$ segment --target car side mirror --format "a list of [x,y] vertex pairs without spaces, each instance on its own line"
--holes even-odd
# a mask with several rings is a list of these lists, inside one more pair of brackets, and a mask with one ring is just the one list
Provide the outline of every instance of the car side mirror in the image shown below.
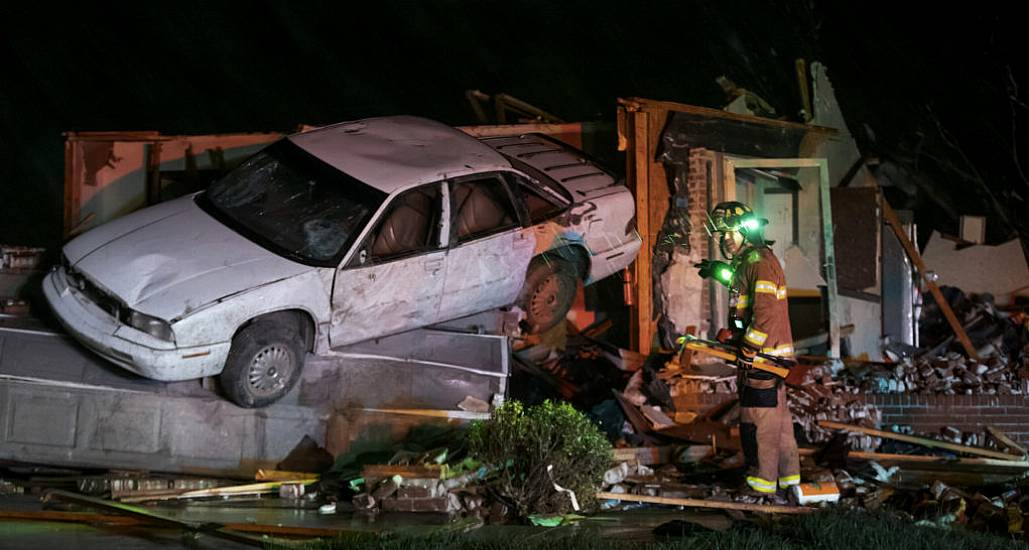
[[363,248],[359,251],[358,258],[358,265],[366,265],[368,258],[368,253],[367,249]]

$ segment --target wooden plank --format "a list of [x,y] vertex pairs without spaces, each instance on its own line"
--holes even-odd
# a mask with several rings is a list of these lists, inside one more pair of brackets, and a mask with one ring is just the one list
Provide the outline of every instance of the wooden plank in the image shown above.
[[250,484],[183,491],[155,492],[143,495],[120,498],[120,502],[131,503],[137,503],[198,498],[244,496],[266,494],[276,492],[280,486],[285,485],[298,484],[309,485],[316,482],[315,478],[274,481]]
[[977,353],[960,323],[934,281],[930,280],[927,275],[928,270],[915,246],[906,235],[902,225],[892,208],[885,199],[880,201],[884,217],[892,229],[901,245],[925,282],[938,306],[969,357],[979,361]]
[[1024,455],[1028,454],[1025,448],[1009,438],[1004,432],[993,426],[988,425],[986,428],[987,432],[999,443],[1011,450],[1016,452],[1024,456]]
[[490,418],[490,413],[485,413],[457,410],[417,409],[368,408],[362,408],[358,409],[352,409],[364,412],[428,417],[464,420],[486,420]]
[[255,480],[262,481],[283,481],[303,479],[304,480],[315,480],[319,479],[320,475],[316,473],[265,469],[258,469],[255,475]]
[[996,466],[1006,468],[1024,469],[1029,470],[1029,461],[998,460],[989,458],[954,458],[925,455],[910,455],[854,451],[850,451],[847,456],[852,459],[865,460],[872,460],[880,462],[928,464],[955,465],[982,466]]
[[842,430],[870,435],[878,437],[911,443],[931,448],[939,448],[969,454],[1009,461],[1021,461],[1022,457],[996,451],[935,440],[858,426],[823,420],[819,421],[819,425],[825,428]]
[[733,157],[733,163],[736,168],[819,168],[824,159],[814,158],[768,158],[764,159],[752,158],[745,158]]
[[432,479],[441,479],[443,471],[441,466],[435,465],[365,465],[362,469],[362,476],[366,478],[387,478],[397,475],[407,478]]
[[605,492],[599,492],[595,495],[598,499],[659,504],[688,507],[746,511],[757,512],[789,514],[804,514],[814,512],[815,508],[796,506],[765,505],[697,499],[660,497],[644,495],[635,495]]
[[671,446],[658,446],[656,447],[646,447],[618,448],[612,449],[612,457],[614,462],[633,462],[642,465],[647,465],[666,464],[670,462],[674,448]]

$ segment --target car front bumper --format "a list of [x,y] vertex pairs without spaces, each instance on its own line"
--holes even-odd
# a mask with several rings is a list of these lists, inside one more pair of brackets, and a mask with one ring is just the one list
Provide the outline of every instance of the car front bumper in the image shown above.
[[94,304],[75,288],[69,286],[63,269],[57,269],[48,274],[43,281],[44,295],[63,326],[75,339],[94,352],[125,369],[147,378],[163,381],[176,381],[193,379],[220,374],[229,353],[230,342],[191,347],[178,347],[174,343],[163,341],[120,322]]

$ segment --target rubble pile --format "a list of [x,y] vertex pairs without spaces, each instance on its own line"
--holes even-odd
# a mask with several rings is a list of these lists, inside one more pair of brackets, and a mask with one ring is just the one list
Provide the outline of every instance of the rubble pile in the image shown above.
[[1020,362],[1010,361],[1003,356],[997,355],[978,361],[967,358],[955,351],[937,357],[905,358],[896,365],[848,369],[844,376],[845,383],[855,386],[859,391],[870,393],[900,393],[958,395],[1029,395],[1029,378],[1022,362],[1029,359],[1024,353]]
[[[819,421],[827,420],[871,428],[878,428],[882,420],[882,415],[878,408],[865,402],[858,388],[833,378],[830,369],[827,365],[818,365],[809,370],[805,377],[805,382],[789,388],[790,407],[795,423],[800,425],[808,443],[823,443],[829,440],[833,432],[818,425]],[[880,443],[878,438],[861,434],[848,434],[849,441],[852,449],[870,451],[876,449]]]
[[488,515],[489,511],[485,505],[486,499],[480,488],[471,483],[481,478],[482,473],[472,472],[458,474],[438,465],[365,465],[362,478],[365,490],[351,498],[355,510],[366,512],[423,512],[453,514],[463,512]]

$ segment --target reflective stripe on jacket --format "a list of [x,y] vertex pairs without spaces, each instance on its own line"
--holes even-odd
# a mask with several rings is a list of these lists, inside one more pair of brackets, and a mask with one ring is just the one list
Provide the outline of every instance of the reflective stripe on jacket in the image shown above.
[[754,350],[777,356],[790,357],[794,354],[787,299],[786,281],[780,262],[769,247],[747,247],[737,258],[731,289],[738,292],[734,306],[737,310],[729,315],[742,321],[742,343]]

